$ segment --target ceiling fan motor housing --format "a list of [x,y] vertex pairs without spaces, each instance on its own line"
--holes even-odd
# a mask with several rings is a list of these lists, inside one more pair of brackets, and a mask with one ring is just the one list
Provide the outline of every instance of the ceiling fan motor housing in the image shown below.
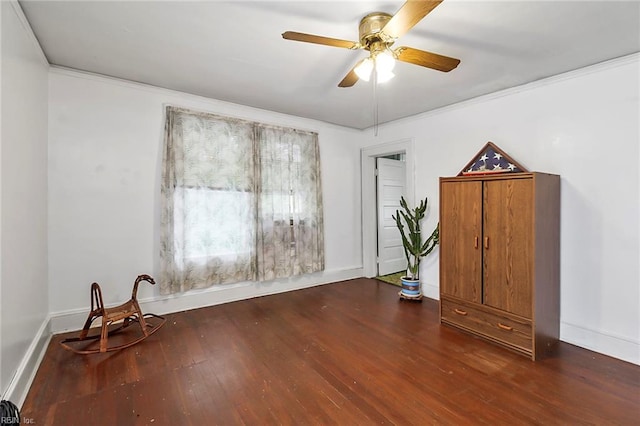
[[373,12],[362,18],[359,25],[359,42],[365,49],[370,50],[373,44],[378,43],[382,41],[386,44],[391,45],[393,41],[390,42],[382,39],[381,35],[379,34],[392,17],[390,14],[383,12]]

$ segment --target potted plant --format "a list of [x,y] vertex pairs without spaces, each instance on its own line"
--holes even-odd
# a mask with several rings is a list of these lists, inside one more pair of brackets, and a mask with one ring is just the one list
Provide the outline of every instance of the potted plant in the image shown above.
[[425,216],[428,201],[426,197],[414,210],[409,208],[404,197],[401,197],[400,204],[404,211],[396,210],[396,215],[392,215],[401,234],[404,250],[408,265],[407,270],[407,275],[401,278],[402,286],[400,294],[401,298],[407,299],[418,300],[422,300],[422,295],[419,277],[419,267],[421,259],[431,253],[437,244],[439,244],[439,223],[424,243],[422,241],[420,222]]

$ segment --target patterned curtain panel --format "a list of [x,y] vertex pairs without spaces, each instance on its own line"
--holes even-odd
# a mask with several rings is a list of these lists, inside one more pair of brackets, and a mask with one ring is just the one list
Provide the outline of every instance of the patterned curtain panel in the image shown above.
[[166,112],[165,139],[161,188],[161,294],[170,294],[218,284],[250,280],[266,280],[322,270],[324,265],[322,206],[317,135],[288,129],[269,127],[250,122],[169,107]]
[[324,250],[321,183],[320,176],[320,161],[317,134],[288,129],[257,126],[257,151],[259,196],[258,201],[257,280],[268,280],[324,270]]

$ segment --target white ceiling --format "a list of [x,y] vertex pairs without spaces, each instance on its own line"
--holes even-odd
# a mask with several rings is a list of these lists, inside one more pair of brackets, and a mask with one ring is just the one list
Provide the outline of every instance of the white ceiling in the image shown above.
[[[51,64],[102,74],[217,99],[361,129],[373,126],[373,89],[372,84],[359,81],[353,88],[337,88],[338,84],[359,58],[366,56],[365,52],[283,40],[280,33],[289,30],[357,41],[359,20],[370,11],[382,11],[394,14],[404,1],[197,1],[43,1],[21,0],[20,4]],[[640,51],[640,3],[636,1],[472,1],[446,0],[395,43],[461,59],[460,65],[448,74],[405,63],[397,63],[394,80],[378,86],[379,118],[381,123],[427,111],[457,102]]]

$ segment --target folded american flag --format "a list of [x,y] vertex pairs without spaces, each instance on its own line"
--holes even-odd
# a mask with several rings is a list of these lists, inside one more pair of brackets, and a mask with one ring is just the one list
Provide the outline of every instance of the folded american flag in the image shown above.
[[514,172],[522,172],[524,171],[519,165],[493,144],[489,142],[477,155],[473,161],[469,163],[461,173],[462,175],[473,174],[493,173]]

